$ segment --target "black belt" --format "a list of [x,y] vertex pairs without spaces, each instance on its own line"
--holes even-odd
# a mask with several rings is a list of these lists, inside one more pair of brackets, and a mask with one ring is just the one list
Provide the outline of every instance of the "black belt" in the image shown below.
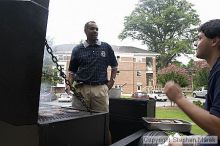
[[87,82],[77,81],[77,83],[78,83],[86,85],[94,85],[92,86],[99,85],[103,85],[107,83],[107,81],[99,82]]

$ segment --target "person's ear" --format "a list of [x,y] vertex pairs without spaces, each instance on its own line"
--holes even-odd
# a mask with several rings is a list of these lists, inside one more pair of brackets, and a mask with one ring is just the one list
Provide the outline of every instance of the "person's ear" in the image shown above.
[[215,47],[215,46],[220,47],[220,37],[216,37],[212,39],[212,46]]

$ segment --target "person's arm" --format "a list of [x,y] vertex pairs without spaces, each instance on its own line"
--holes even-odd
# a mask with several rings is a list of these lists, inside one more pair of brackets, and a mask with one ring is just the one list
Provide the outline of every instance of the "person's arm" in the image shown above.
[[211,114],[207,111],[201,108],[190,102],[185,98],[181,98],[177,100],[176,103],[194,122],[200,127],[208,133],[212,135],[218,136],[220,139],[220,118],[216,117],[216,116]]
[[[70,61],[68,70],[68,74],[67,79],[69,82],[72,87],[72,85],[75,79],[75,74],[78,69],[78,65],[79,67],[77,56],[78,56],[77,53],[78,47],[76,46],[77,47],[73,48]],[[66,85],[66,90],[65,90],[69,95],[70,91],[70,86],[68,85]]]
[[110,90],[113,86],[115,81],[115,80],[117,72],[117,67],[113,67],[111,70],[110,80],[108,81],[107,85]]
[[175,102],[193,121],[200,127],[208,133],[212,135],[218,136],[220,139],[220,118],[216,117],[216,116],[211,114],[207,111],[195,105],[187,100],[182,93],[181,89],[178,85],[173,82],[168,82],[165,86],[164,90],[166,94],[170,100]]
[[109,44],[107,44],[109,47],[109,65],[111,66],[111,70],[110,79],[108,83],[107,84],[108,88],[111,89],[113,87],[115,80],[117,72],[118,63],[116,59],[116,57],[112,48]]

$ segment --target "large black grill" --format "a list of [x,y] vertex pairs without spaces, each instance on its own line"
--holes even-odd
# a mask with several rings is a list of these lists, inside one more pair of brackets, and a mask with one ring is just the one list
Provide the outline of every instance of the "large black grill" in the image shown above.
[[1,22],[0,27],[0,46],[5,49],[1,49],[0,58],[1,58],[0,65],[4,70],[4,72],[0,72],[1,77],[0,82],[1,100],[0,105],[0,138],[1,136],[0,146],[101,146],[105,145],[107,118],[108,113],[92,113],[59,107],[44,105],[39,105],[39,99],[43,60],[47,23],[49,0],[0,0],[0,18]]
[[[40,104],[39,108],[38,117],[38,122],[40,142],[40,146],[76,146],[74,145],[87,146],[89,145],[94,146],[101,146],[105,145],[106,135],[107,113],[103,113],[89,112],[79,110],[71,108],[45,104]],[[91,137],[91,139],[85,141],[85,137]],[[96,133],[94,136],[94,132]]]

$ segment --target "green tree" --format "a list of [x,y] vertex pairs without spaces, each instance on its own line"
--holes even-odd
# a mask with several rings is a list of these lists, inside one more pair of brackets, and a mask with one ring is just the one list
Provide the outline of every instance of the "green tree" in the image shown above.
[[208,82],[208,78],[210,70],[209,68],[203,68],[198,70],[197,70],[195,74],[193,76],[193,85],[194,89],[198,88],[199,87],[203,87],[201,86],[207,87]]
[[192,59],[191,58],[187,65],[188,70],[189,69],[192,69],[193,68],[193,64],[194,60]]
[[197,15],[195,10],[192,7],[193,5],[185,0],[140,0],[136,7],[129,16],[126,16],[124,20],[124,30],[120,33],[119,38],[124,39],[130,36],[132,39],[141,40],[143,44],[147,44],[149,51],[156,52],[162,54],[158,58],[158,67],[166,66],[182,53],[192,53],[192,43],[195,39],[197,31],[196,27],[197,27],[200,22],[199,16]]
[[[50,88],[51,85],[55,85],[63,80],[58,76],[58,70],[54,68],[53,67],[54,64],[49,53],[48,54],[47,50],[45,46],[44,55],[43,62],[42,73],[42,77],[41,79],[43,88]],[[51,46],[53,45],[53,39],[51,38],[47,38],[47,41],[50,47]]]
[[202,60],[200,61],[194,61],[193,64],[194,71],[193,72],[193,88],[195,89],[199,87],[203,87],[201,86],[207,87],[208,83],[208,78],[210,70],[209,66],[206,61]]

